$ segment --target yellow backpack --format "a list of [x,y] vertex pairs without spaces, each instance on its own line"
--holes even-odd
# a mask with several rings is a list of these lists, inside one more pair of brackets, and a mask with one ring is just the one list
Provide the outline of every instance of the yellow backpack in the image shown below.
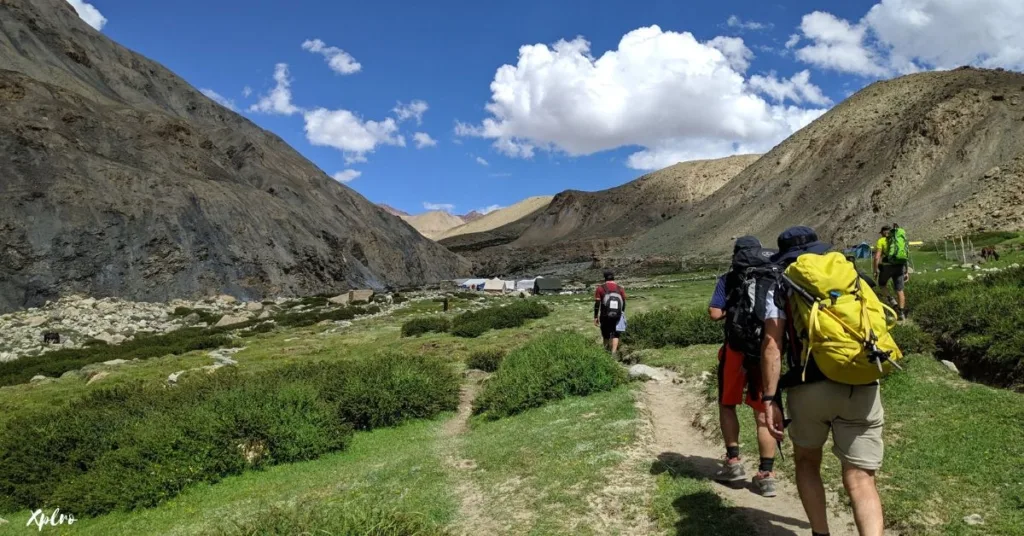
[[803,350],[801,361],[806,378],[806,367],[811,355],[822,373],[832,381],[852,385],[868,384],[886,375],[903,355],[889,332],[897,320],[896,312],[881,302],[871,288],[862,281],[854,265],[838,252],[823,254],[803,254],[784,271],[783,280],[792,291],[790,311],[796,334],[801,339]]

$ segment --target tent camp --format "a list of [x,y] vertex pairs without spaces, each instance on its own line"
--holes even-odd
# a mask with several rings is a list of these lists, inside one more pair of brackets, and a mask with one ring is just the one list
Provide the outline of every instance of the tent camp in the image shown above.
[[459,287],[469,290],[482,290],[487,280],[483,279],[468,279]]
[[563,287],[561,280],[557,278],[549,277],[542,278],[536,278],[534,285],[534,294],[552,294],[560,292]]
[[486,281],[483,286],[483,292],[490,294],[503,294],[505,291],[505,283],[503,280],[495,278]]
[[533,291],[536,279],[527,279],[523,280],[516,281],[516,290],[521,290],[531,292]]
[[856,259],[860,259],[869,258],[872,256],[871,247],[867,242],[863,242],[863,243],[848,249],[843,252],[848,256],[852,256]]
[[514,281],[509,281],[507,280],[503,282],[504,284],[504,291],[508,292],[512,292],[516,290],[516,282]]

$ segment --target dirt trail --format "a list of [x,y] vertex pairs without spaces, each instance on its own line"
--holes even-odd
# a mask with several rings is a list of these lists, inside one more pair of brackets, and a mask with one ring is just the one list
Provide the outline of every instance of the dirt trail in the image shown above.
[[[722,447],[711,443],[692,423],[703,405],[696,390],[691,386],[676,384],[677,374],[666,370],[664,380],[645,382],[641,402],[653,425],[653,442],[650,453],[669,467],[686,463],[702,475],[712,476],[719,467]],[[750,481],[738,482],[734,488],[714,482],[713,487],[718,494],[745,514],[756,528],[758,534],[766,536],[804,534],[811,533],[795,487],[781,478],[778,485],[778,496],[766,499],[755,493]],[[830,529],[833,536],[857,535],[851,515],[830,512]],[[754,474],[756,467],[748,463],[748,474]]]
[[444,425],[442,432],[441,448],[443,457],[454,470],[455,491],[459,502],[459,511],[457,533],[466,536],[481,534],[498,534],[504,531],[488,513],[486,495],[466,472],[475,469],[476,463],[472,460],[462,459],[458,456],[460,436],[468,430],[468,420],[472,413],[472,404],[479,390],[482,377],[470,376],[461,388],[459,405],[456,415]]

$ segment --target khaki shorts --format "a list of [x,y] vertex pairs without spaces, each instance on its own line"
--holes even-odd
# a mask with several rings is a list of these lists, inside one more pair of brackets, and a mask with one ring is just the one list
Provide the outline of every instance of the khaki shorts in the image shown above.
[[884,451],[882,435],[884,414],[878,385],[860,386],[843,385],[826,380],[798,386],[787,390],[787,405],[791,422],[788,428],[790,437],[795,445],[803,448],[814,449],[823,447],[831,430],[834,444],[833,452],[843,462],[865,470],[873,471],[881,468]]

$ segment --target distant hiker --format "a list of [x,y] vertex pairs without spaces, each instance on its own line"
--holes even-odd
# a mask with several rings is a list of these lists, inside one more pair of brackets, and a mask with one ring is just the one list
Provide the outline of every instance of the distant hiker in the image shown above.
[[604,274],[604,284],[598,286],[595,292],[594,317],[594,323],[600,328],[605,347],[609,351],[614,355],[618,353],[619,340],[621,335],[619,322],[624,320],[626,301],[626,294],[624,289],[615,282],[614,273],[607,270]]
[[[878,380],[902,355],[888,332],[897,318],[857,276],[854,267],[839,253],[826,253],[832,247],[819,241],[815,231],[806,227],[792,227],[778,236],[779,253],[772,259],[784,269],[780,283],[767,297],[762,358],[763,388],[767,423],[773,436],[782,440],[787,422],[783,414],[781,396],[784,390],[788,399],[789,435],[794,445],[796,477],[799,493],[814,534],[826,536],[829,532],[825,492],[820,473],[823,446],[831,433],[834,445],[832,450],[842,463],[843,482],[851,500],[859,533],[864,536],[882,536],[884,527],[882,506],[874,478],[883,461],[882,431],[884,419]],[[780,379],[782,352],[786,353],[788,371]]]
[[449,296],[445,295],[443,301],[443,312],[448,312],[449,308]]
[[43,344],[60,344],[61,342],[60,334],[56,332],[43,332]]
[[873,262],[874,274],[884,300],[891,304],[893,303],[889,296],[888,283],[892,281],[892,286],[897,295],[898,313],[901,320],[905,319],[905,310],[906,304],[904,288],[908,277],[909,248],[905,232],[897,224],[883,226],[880,231],[880,237],[876,243]]
[[713,321],[725,321],[725,340],[718,353],[718,394],[720,425],[726,448],[723,466],[714,477],[719,481],[737,481],[746,479],[746,473],[740,455],[739,441],[740,425],[735,406],[744,402],[744,389],[746,393],[745,403],[754,410],[760,460],[757,474],[752,479],[763,496],[773,498],[776,494],[774,463],[776,443],[767,426],[764,404],[761,400],[762,388],[760,360],[767,294],[776,285],[779,269],[769,261],[775,250],[763,249],[759,240],[751,235],[736,239],[730,271],[719,278],[709,305],[709,314]]

